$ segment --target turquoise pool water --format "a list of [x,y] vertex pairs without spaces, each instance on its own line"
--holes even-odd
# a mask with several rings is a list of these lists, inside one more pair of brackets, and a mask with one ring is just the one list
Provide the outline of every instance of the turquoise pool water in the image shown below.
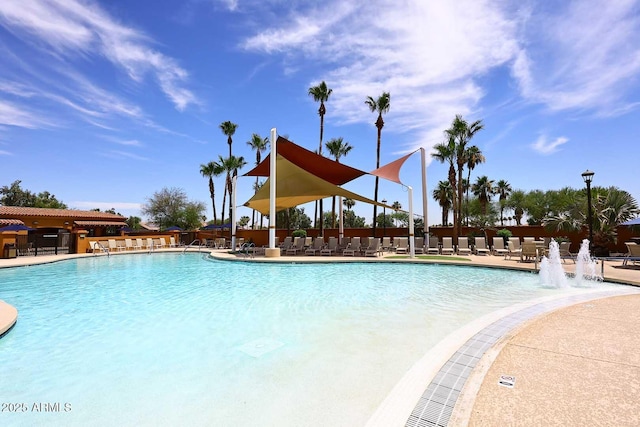
[[404,373],[437,342],[456,329],[482,315],[512,304],[545,295],[580,291],[542,288],[534,274],[464,267],[405,264],[259,264],[208,260],[197,254],[140,254],[72,260],[46,265],[0,270],[0,298],[19,309],[18,324],[0,342],[0,402],[15,405],[0,412],[0,425],[121,426],[157,425],[226,426],[246,425],[291,426],[362,426]]

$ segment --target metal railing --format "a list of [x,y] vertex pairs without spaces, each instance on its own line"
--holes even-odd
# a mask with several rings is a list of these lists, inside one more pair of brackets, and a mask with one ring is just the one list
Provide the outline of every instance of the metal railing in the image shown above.
[[200,240],[201,239],[194,239],[189,245],[185,245],[185,247],[183,251],[183,254],[191,247],[197,242],[198,243],[197,248],[198,246],[198,251],[199,253],[202,246]]

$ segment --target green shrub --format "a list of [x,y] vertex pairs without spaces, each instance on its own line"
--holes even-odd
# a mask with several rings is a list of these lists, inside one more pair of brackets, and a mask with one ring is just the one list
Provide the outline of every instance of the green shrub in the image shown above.
[[292,235],[294,237],[306,237],[307,235],[307,234],[306,230],[299,229],[294,231],[293,230]]
[[508,241],[511,236],[512,238],[512,233],[510,230],[506,229],[500,229],[502,230],[498,230],[496,233],[497,236],[501,236],[506,244]]

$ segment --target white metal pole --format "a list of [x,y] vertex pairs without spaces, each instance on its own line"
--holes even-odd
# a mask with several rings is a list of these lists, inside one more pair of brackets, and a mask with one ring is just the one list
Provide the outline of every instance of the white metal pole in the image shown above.
[[276,145],[277,133],[276,128],[271,128],[270,140],[271,147],[270,158],[270,193],[269,216],[269,249],[275,249],[276,221],[276,160],[277,154]]
[[235,251],[236,247],[236,201],[237,176],[232,177],[232,199],[231,201],[232,205],[232,209],[231,224],[230,224],[232,232],[231,247],[232,251]]
[[344,225],[343,204],[343,200],[342,196],[339,196],[339,238],[338,242],[341,242],[344,236]]
[[426,234],[428,234],[429,227],[428,226],[428,220],[427,211],[428,207],[427,188],[427,172],[426,155],[426,151],[424,148],[420,148],[421,152],[422,179],[422,198],[423,210],[424,232]]
[[415,258],[415,240],[414,231],[413,208],[413,191],[411,186],[407,186],[408,190],[409,206],[409,236],[410,254],[410,258]]

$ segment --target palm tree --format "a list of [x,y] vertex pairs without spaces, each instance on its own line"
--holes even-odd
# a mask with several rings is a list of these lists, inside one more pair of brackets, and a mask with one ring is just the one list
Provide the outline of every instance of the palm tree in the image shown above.
[[453,201],[453,193],[451,185],[449,181],[439,181],[437,187],[432,191],[432,196],[439,204],[442,209],[441,225],[446,226],[448,223],[448,215],[452,205]]
[[[343,156],[345,156],[350,152],[353,147],[347,142],[344,142],[342,137],[330,139],[326,144],[326,147],[331,155],[334,156],[335,160],[339,163],[339,159]],[[332,219],[331,223],[333,228],[335,228],[335,214],[336,208],[335,204],[336,200],[335,194],[332,198]]]
[[477,197],[480,203],[481,209],[483,215],[487,215],[487,206],[490,201],[492,196],[494,193],[494,181],[489,179],[487,176],[478,177],[476,183],[472,185],[473,194]]
[[215,190],[214,186],[213,177],[221,175],[225,171],[222,165],[214,161],[208,162],[210,163],[200,165],[200,171],[201,175],[209,178],[209,187],[210,195],[212,203],[213,211],[213,220],[215,225],[217,220],[217,216],[215,202]]
[[521,190],[514,190],[508,198],[506,205],[514,211],[513,219],[516,221],[516,225],[520,226],[526,205],[527,198],[525,192]]
[[[475,145],[468,148],[466,153],[467,159],[467,163],[468,173],[467,177],[466,200],[467,210],[468,210],[469,198],[469,191],[470,175],[472,170],[479,164],[483,163],[487,160],[479,148]],[[466,216],[467,226],[469,225],[468,220],[468,212],[467,212]]]
[[227,136],[227,142],[229,146],[229,157],[233,156],[232,155],[232,144],[233,142],[232,137],[237,129],[238,125],[230,121],[226,121],[220,124],[220,129],[222,130],[223,134]]
[[[253,185],[254,193],[257,193],[264,185],[266,181],[267,180],[263,181],[256,181]],[[260,229],[262,229],[263,223],[264,214],[260,213],[260,220],[259,225],[260,223]]]
[[[391,206],[395,211],[395,214],[397,214],[397,211],[401,209],[402,207],[399,201],[395,201]],[[396,222],[395,222],[397,218],[397,215],[394,215],[394,225],[397,226]]]
[[[256,152],[256,165],[260,164],[261,160],[261,153],[266,151],[269,141],[268,137],[262,138],[258,133],[253,133],[251,140],[246,143]],[[256,212],[257,211],[253,210],[252,215],[252,229],[255,229],[255,224]],[[257,187],[259,178],[256,176],[256,182],[255,186]]]
[[505,180],[499,180],[496,185],[495,189],[498,196],[499,194],[500,213],[500,217],[501,227],[505,226],[504,225],[504,209],[506,205],[506,201],[512,192],[512,188],[510,184]]
[[[460,209],[462,205],[462,182],[463,170],[468,161],[468,150],[467,145],[477,132],[483,129],[482,121],[478,120],[470,124],[465,121],[460,115],[456,115],[450,128],[445,131],[448,136],[453,139],[454,145],[455,157],[457,168],[457,184],[458,186],[456,194],[457,198],[457,208]],[[461,216],[458,214],[457,221],[454,225],[458,230],[453,232],[456,239],[462,230]]]
[[[383,115],[389,111],[390,107],[390,92],[383,92],[383,94],[377,98],[377,100],[370,96],[369,95],[365,101],[371,112],[378,113],[378,117],[375,124],[377,128],[377,146],[376,165],[376,169],[380,167],[381,132],[384,125]],[[376,176],[375,181],[374,200],[376,204],[374,204],[373,215],[374,220],[373,223],[373,236],[375,236],[376,230],[377,205],[378,198],[379,177]]]
[[[319,85],[310,87],[308,90],[308,95],[312,96],[315,102],[320,102],[318,113],[320,117],[320,136],[318,154],[322,155],[323,136],[324,128],[324,116],[326,113],[326,109],[324,104],[328,99],[332,92],[332,89],[328,88],[324,80]],[[322,235],[322,199],[319,200],[320,216],[320,235]],[[316,211],[314,219],[316,222],[318,217],[317,213],[318,201],[316,204]],[[314,228],[318,224],[314,223]]]
[[[245,160],[242,156],[238,157],[234,156],[230,156],[222,161],[222,165],[227,173],[226,185],[229,196],[230,203],[229,206],[229,217],[231,220],[232,208],[233,210],[232,199],[233,190],[232,185],[232,178],[236,177],[238,173],[238,169],[240,169],[245,166],[247,162]],[[224,207],[224,201],[223,204]]]
[[451,189],[452,201],[451,207],[453,212],[453,235],[454,241],[457,241],[458,234],[456,225],[459,212],[457,205],[457,182],[455,170],[455,142],[452,136],[445,133],[447,140],[446,142],[438,144],[433,147],[432,157],[442,163],[449,163],[448,176],[448,181]]
[[348,198],[344,198],[346,199],[343,199],[343,204],[349,211],[354,207],[356,203],[353,199]]

